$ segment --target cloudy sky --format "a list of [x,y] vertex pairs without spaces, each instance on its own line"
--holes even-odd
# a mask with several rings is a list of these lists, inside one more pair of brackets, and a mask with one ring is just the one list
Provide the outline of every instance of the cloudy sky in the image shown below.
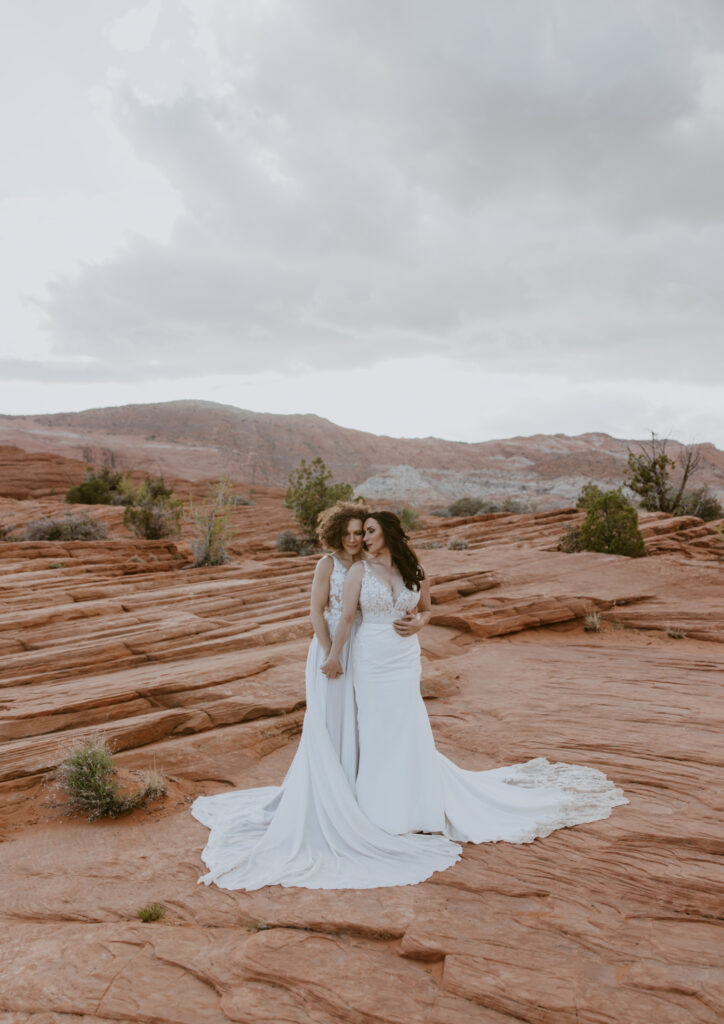
[[270,412],[315,412],[344,425],[390,434],[478,440],[522,434],[598,430],[629,438],[657,432],[724,446],[724,4],[719,0],[416,0],[154,0],[135,6],[125,0],[0,0],[3,150],[0,166],[0,412],[19,414],[196,397]]

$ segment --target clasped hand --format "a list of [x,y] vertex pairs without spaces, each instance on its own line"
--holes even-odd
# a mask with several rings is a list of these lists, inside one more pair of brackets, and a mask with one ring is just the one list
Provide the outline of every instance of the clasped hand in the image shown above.
[[343,674],[342,666],[338,658],[336,659],[331,659],[329,654],[321,667],[321,671],[327,678],[332,679],[337,678]]
[[394,630],[401,636],[412,636],[422,628],[422,622],[418,613],[408,613],[393,622]]

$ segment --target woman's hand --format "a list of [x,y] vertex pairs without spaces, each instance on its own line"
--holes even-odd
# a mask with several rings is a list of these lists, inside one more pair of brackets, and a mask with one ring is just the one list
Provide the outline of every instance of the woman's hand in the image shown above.
[[394,630],[401,636],[411,636],[418,632],[425,623],[420,613],[408,613],[393,622]]
[[343,674],[343,670],[340,662],[338,658],[333,659],[328,657],[322,665],[321,668],[322,673],[329,679],[333,679],[337,678]]

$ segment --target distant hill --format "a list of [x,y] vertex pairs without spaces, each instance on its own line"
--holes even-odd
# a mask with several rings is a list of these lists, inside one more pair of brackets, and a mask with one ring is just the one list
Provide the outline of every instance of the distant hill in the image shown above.
[[[257,413],[201,400],[91,409],[83,412],[32,416],[0,416],[0,444],[14,445],[31,452],[50,452],[89,463],[141,469],[194,481],[224,475],[253,485],[282,486],[301,459],[321,456],[337,480],[352,482],[366,497],[434,505],[468,494],[498,499],[508,496],[534,501],[542,508],[570,503],[589,479],[613,487],[622,480],[628,450],[639,442],[614,438],[602,433],[540,435],[474,443],[453,442],[436,438],[399,439],[341,427],[319,416]],[[703,470],[696,478],[724,498],[724,453],[711,444],[703,444]],[[680,445],[671,441],[671,451],[674,458]]]

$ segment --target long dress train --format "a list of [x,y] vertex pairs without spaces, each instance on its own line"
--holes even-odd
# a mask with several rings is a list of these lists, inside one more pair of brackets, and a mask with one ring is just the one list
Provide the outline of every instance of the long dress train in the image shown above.
[[[226,889],[254,889],[273,884],[314,888],[369,888],[417,883],[458,860],[462,848],[445,836],[391,835],[365,817],[355,798],[354,783],[357,767],[356,719],[351,677],[347,670],[339,680],[328,680],[320,671],[325,656],[315,637],[310,644],[306,666],[306,691],[307,707],[299,747],[281,786],[228,792],[195,799],[190,812],[212,831],[202,855],[209,872],[199,880]],[[330,581],[329,606],[325,615],[332,636],[340,617],[345,568],[336,558]],[[354,631],[340,658],[346,668]]]
[[356,631],[352,649],[352,673],[358,713],[359,765],[356,782],[357,801],[368,819],[392,834],[419,831],[442,833],[451,840],[476,843],[502,841],[525,844],[558,828],[607,818],[614,806],[628,802],[621,791],[597,769],[536,759],[520,764],[475,772],[458,767],[436,749],[427,713],[420,692],[420,649],[417,636],[403,637],[394,632],[393,621],[416,607],[420,594],[403,587],[396,596],[366,562],[359,600],[363,619]]

